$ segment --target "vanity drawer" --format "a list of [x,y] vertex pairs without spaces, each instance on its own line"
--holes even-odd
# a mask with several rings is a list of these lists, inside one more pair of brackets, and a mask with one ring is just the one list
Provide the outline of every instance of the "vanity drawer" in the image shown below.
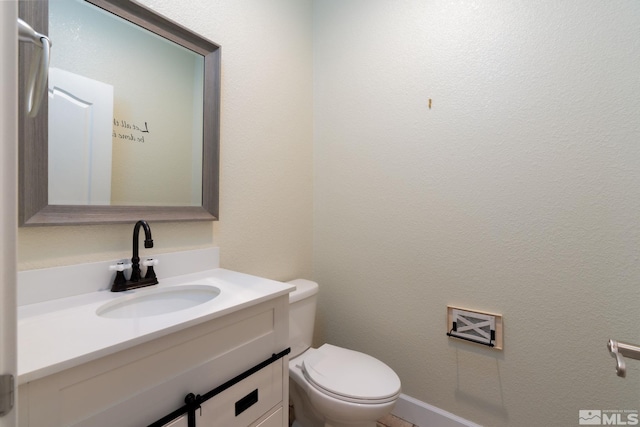
[[246,427],[250,425],[283,401],[283,363],[282,359],[267,366],[205,402],[201,406],[202,411],[197,411],[198,419],[197,423],[198,427]]
[[283,415],[284,415],[284,411],[282,407],[280,407],[275,411],[269,415],[263,420],[259,421],[251,427],[282,427],[284,422]]

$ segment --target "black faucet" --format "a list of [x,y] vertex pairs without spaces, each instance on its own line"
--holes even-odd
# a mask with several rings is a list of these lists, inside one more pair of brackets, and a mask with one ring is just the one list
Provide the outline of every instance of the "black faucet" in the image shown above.
[[133,236],[132,273],[129,280],[123,280],[123,275],[117,275],[111,289],[112,292],[116,292],[159,284],[154,270],[153,265],[149,265],[144,278],[141,277],[140,261],[139,254],[139,235],[140,227],[144,229],[145,239],[144,244],[145,248],[153,248],[153,241],[150,228],[148,224],[145,220],[140,220],[134,225]]

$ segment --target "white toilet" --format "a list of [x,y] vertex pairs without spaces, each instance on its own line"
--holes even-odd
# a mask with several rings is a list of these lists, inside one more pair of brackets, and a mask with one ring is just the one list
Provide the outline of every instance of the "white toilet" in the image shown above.
[[290,282],[298,288],[289,296],[290,306],[289,322],[291,351],[289,364],[290,386],[290,396],[294,406],[296,422],[293,426],[304,427],[376,427],[376,420],[390,413],[401,391],[400,379],[392,369],[382,362],[366,354],[327,344],[315,349],[311,347],[315,318],[318,284],[304,279],[297,279]]

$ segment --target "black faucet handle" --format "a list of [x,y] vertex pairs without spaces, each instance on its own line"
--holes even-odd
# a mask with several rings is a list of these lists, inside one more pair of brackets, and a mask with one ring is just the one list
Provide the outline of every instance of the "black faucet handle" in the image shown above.
[[156,278],[156,274],[154,270],[154,266],[158,264],[159,260],[157,259],[149,258],[144,261],[143,262],[142,264],[147,267],[147,269],[145,275],[145,279],[152,279]]
[[111,290],[114,291],[124,290],[127,281],[124,275],[124,271],[130,269],[133,265],[130,263],[118,262],[117,264],[109,266],[109,270],[116,271],[116,275],[112,284]]

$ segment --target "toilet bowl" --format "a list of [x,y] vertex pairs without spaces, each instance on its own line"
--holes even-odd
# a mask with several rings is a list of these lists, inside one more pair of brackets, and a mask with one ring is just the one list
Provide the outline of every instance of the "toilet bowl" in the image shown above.
[[290,294],[290,345],[292,350],[289,363],[290,395],[293,402],[296,420],[300,427],[376,427],[376,420],[390,413],[400,394],[401,384],[397,374],[388,366],[379,360],[367,354],[329,344],[324,344],[316,349],[311,347],[318,287],[317,283],[301,279],[289,282],[296,285],[296,290]]

